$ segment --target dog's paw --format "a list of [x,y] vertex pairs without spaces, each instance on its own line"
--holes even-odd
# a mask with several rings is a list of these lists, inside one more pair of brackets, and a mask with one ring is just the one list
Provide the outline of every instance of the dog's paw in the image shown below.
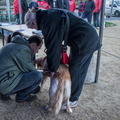
[[69,113],[72,113],[72,109],[70,108],[65,110]]

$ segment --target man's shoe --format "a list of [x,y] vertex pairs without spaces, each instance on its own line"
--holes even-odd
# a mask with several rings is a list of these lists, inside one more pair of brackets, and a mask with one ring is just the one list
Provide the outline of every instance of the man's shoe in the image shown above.
[[1,99],[2,101],[6,101],[11,100],[10,96],[6,95],[4,95],[0,94],[1,95]]
[[27,102],[31,102],[37,99],[37,96],[35,95],[28,95],[30,96],[26,99],[16,99],[16,102],[20,103]]
[[[75,108],[77,105],[77,101],[72,102],[70,101],[69,100],[70,106],[71,108]],[[66,109],[66,103],[63,103],[61,107],[62,110]]]
[[71,102],[70,100],[70,106],[71,108],[75,108],[77,105],[77,101]]
[[32,94],[36,94],[39,93],[40,89],[40,86],[38,86],[32,93]]

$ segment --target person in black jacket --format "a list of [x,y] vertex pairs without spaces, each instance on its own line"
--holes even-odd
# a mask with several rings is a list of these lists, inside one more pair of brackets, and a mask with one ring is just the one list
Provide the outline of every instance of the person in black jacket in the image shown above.
[[45,0],[47,3],[48,1],[48,3],[50,6],[50,8],[58,8],[65,9],[69,10],[70,9],[69,2],[68,0]]
[[88,68],[90,62],[94,52],[100,48],[101,47],[96,30],[93,28],[94,27],[84,20],[78,17],[72,13],[66,10],[60,10],[50,9],[48,10],[39,10],[35,12],[30,12],[32,11],[27,12],[27,13],[25,17],[25,24],[26,24],[28,28],[34,28],[38,30],[42,30],[42,32],[44,36],[44,40],[46,49],[48,67],[51,72],[51,75],[55,74],[54,73],[58,68],[60,64],[60,60],[62,48],[62,44],[66,30],[66,23],[65,25],[66,18],[66,14],[68,15],[69,19],[69,24],[68,43],[66,43],[70,46],[71,50],[71,54],[69,66],[69,69],[71,77],[72,83],[70,103],[71,107],[75,107],[76,106],[83,87],[83,85]]
[[27,14],[28,9],[28,5],[27,0],[20,0],[22,11],[22,24],[24,24],[24,19],[26,12]]
[[83,19],[87,18],[88,22],[91,23],[92,19],[92,13],[95,8],[95,4],[93,0],[87,0],[85,3],[84,8],[84,12],[82,16]]

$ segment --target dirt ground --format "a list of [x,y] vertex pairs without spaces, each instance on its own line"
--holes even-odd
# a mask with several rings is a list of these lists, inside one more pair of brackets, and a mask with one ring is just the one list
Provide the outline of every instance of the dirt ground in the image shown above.
[[[112,27],[108,27],[104,29],[103,39],[103,43],[101,55],[100,73],[99,76],[98,83],[88,84],[84,84],[83,92],[82,93],[78,102],[78,106],[77,107],[73,109],[73,113],[71,114],[66,113],[63,109],[60,111],[59,115],[55,115],[52,113],[45,111],[45,107],[48,102],[49,97],[48,96],[49,83],[47,84],[43,93],[40,93],[36,96],[38,96],[38,100],[35,101],[30,103],[16,103],[15,101],[15,97],[16,96],[12,95],[12,100],[5,102],[0,101],[0,120],[120,120],[120,21],[109,21],[117,24],[117,26]],[[41,52],[40,52],[38,56],[41,56],[45,53]],[[95,62],[96,60],[97,51],[95,54]]]

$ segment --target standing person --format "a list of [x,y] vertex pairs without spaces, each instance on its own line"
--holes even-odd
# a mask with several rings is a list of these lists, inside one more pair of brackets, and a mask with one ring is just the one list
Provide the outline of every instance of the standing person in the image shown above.
[[34,2],[36,1],[32,1],[29,3],[29,7],[28,5],[29,10],[33,9],[38,10],[39,7],[38,3]]
[[39,37],[35,35],[30,37],[29,38],[28,40],[22,36],[18,33],[17,34],[16,32],[17,36],[14,32],[13,35],[11,43],[6,44],[5,46],[0,49],[0,89],[1,99],[4,100],[9,100],[11,94],[16,94],[16,102],[30,102],[36,99],[38,97],[35,95],[31,95],[38,93],[40,88],[39,89],[39,85],[43,77],[41,72],[38,72],[35,67],[33,63],[33,55],[38,52],[42,45],[42,39]]
[[16,20],[17,24],[20,24],[20,20],[19,16],[21,16],[18,14],[22,14],[22,10],[21,5],[19,9],[19,1],[18,0],[14,0],[13,4],[14,8],[14,13],[16,16]]
[[50,7],[48,3],[46,1],[42,0],[38,0],[35,2],[39,5],[39,9],[50,9]]
[[85,3],[81,0],[79,0],[78,9],[78,16],[81,17],[82,17],[84,10],[84,5]]
[[26,13],[25,20],[25,24],[26,24],[28,28],[34,28],[38,30],[42,30],[42,32],[44,36],[44,40],[46,49],[48,67],[51,72],[51,77],[58,68],[60,64],[60,60],[62,48],[62,42],[63,42],[66,31],[66,19],[65,15],[69,16],[69,31],[67,35],[68,37],[67,44],[70,46],[71,50],[71,57],[69,65],[69,67],[72,83],[71,93],[70,104],[71,107],[75,107],[77,104],[77,102],[82,91],[83,86],[85,78],[88,68],[90,62],[93,55],[94,51],[98,50],[101,46],[100,44],[100,40],[98,39],[98,35],[96,31],[91,24],[90,24],[84,20],[78,17],[72,13],[66,10],[60,10],[51,9],[47,10],[39,10],[35,12],[30,11]]
[[[13,4],[14,8],[14,13],[16,16],[17,20],[17,24],[20,24],[20,17],[19,19],[21,13],[21,18],[22,16],[21,20],[21,24],[24,24],[24,17],[26,13],[28,10],[28,4],[26,0],[20,0],[20,6],[19,4],[19,0],[14,0]],[[20,8],[19,9],[19,7],[20,7]]]
[[28,5],[27,0],[19,0],[21,1],[20,4],[21,2],[22,12],[22,24],[24,24],[24,19],[26,12],[27,14],[28,9]]
[[69,0],[70,11],[69,9],[70,12],[74,12],[76,8],[76,4],[75,0]]
[[87,20],[90,24],[92,20],[92,15],[93,11],[95,8],[95,4],[93,0],[87,0],[85,3],[84,8],[84,12],[82,16],[83,19],[87,18]]
[[48,1],[48,3],[50,6],[50,8],[58,8],[65,9],[69,10],[70,9],[69,2],[68,0],[45,0],[47,3]]
[[99,16],[102,3],[102,0],[94,0],[96,8],[93,10],[93,23],[94,27],[96,27],[98,29],[100,27]]

